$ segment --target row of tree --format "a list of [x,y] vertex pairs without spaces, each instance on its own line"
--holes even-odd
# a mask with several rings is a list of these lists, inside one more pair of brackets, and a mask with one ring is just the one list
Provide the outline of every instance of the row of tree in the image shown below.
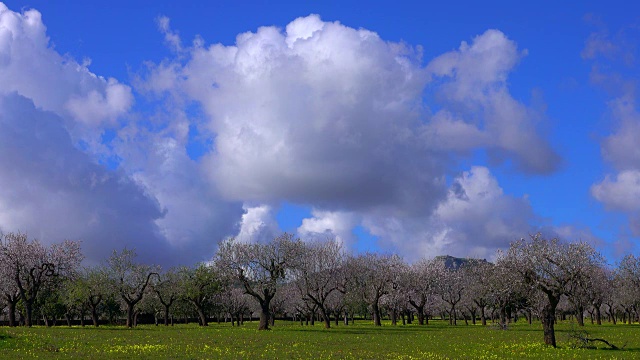
[[0,245],[0,305],[11,327],[17,325],[16,312],[25,326],[32,326],[35,317],[49,323],[59,319],[84,321],[88,315],[94,326],[124,318],[127,326],[134,327],[140,314],[152,315],[157,325],[161,318],[167,326],[176,318],[197,317],[204,327],[212,317],[228,319],[239,326],[246,317],[259,316],[259,330],[269,329],[277,316],[299,320],[301,324],[320,318],[329,329],[333,320],[347,324],[357,316],[366,318],[370,315],[375,325],[381,325],[382,316],[388,316],[394,325],[400,320],[404,323],[415,320],[425,326],[432,317],[448,318],[453,326],[459,319],[486,324],[489,318],[503,327],[521,316],[531,323],[535,317],[543,323],[545,344],[556,346],[554,326],[558,316],[572,315],[583,326],[585,314],[600,325],[605,317],[610,321],[634,321],[640,317],[640,259],[628,254],[614,270],[607,267],[603,258],[587,243],[567,243],[554,239],[545,239],[539,234],[512,243],[507,251],[499,252],[495,263],[474,259],[455,261],[448,257],[437,257],[408,264],[396,255],[372,253],[348,255],[336,240],[303,242],[286,233],[266,243],[245,243],[232,238],[222,241],[212,261],[192,267],[173,268],[165,271],[156,266],[138,263],[134,251],[126,249],[113,253],[101,266],[81,267],[82,256],[78,242],[67,241],[47,247],[19,232],[3,235]]

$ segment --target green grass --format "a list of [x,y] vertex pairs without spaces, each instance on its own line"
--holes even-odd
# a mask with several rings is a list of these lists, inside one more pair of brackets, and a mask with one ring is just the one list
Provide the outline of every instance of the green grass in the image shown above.
[[584,328],[593,336],[604,338],[619,346],[626,344],[625,350],[613,351],[598,344],[598,349],[572,349],[566,336],[571,327],[570,323],[559,324],[557,334],[559,348],[555,349],[542,345],[542,326],[517,323],[504,332],[491,326],[450,326],[440,322],[432,322],[427,326],[407,325],[394,327],[387,323],[382,328],[374,328],[369,322],[361,321],[349,326],[341,325],[328,330],[323,329],[321,324],[303,327],[294,323],[278,322],[271,332],[257,332],[257,323],[247,323],[242,327],[232,327],[228,324],[213,324],[205,329],[195,325],[157,326],[140,326],[134,329],[115,327],[85,328],[69,327],[0,328],[0,359],[40,358],[63,359],[69,358],[84,359],[92,358],[127,359],[163,358],[178,359],[254,359],[258,358],[271,359],[509,359],[640,359],[640,325],[588,325]]

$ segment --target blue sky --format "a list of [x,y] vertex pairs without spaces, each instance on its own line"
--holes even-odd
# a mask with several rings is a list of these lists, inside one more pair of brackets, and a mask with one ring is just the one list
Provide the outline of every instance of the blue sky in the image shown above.
[[[202,261],[213,253],[218,240],[232,235],[248,241],[262,241],[282,231],[293,231],[305,239],[337,237],[352,251],[393,251],[410,260],[441,254],[490,257],[515,239],[533,232],[594,243],[613,263],[623,252],[636,252],[640,231],[640,145],[634,140],[640,132],[635,89],[638,76],[638,6],[621,2],[539,2],[515,5],[511,2],[390,2],[144,1],[6,1],[0,11],[0,108],[7,141],[0,144],[0,160],[15,170],[0,177],[0,230],[26,232],[47,242],[68,238],[81,239],[90,259],[96,261],[113,247],[134,246],[150,260],[166,263]],[[28,165],[14,166],[16,157]]]

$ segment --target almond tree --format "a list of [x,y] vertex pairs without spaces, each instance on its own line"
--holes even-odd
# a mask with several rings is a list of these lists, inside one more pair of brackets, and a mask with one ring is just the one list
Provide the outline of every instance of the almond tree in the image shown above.
[[301,244],[299,240],[294,241],[292,235],[286,233],[265,244],[239,242],[235,238],[230,238],[222,242],[215,257],[216,266],[227,273],[231,278],[241,284],[246,294],[250,295],[258,304],[260,308],[260,315],[259,330],[268,330],[271,317],[270,305],[279,287],[285,280],[292,264],[300,252]]
[[153,284],[153,290],[160,303],[163,307],[164,317],[164,325],[169,326],[169,315],[171,307],[183,292],[183,288],[181,286],[181,278],[179,272],[173,268],[160,275],[156,284]]
[[[525,298],[529,299],[531,291],[531,284],[526,284],[520,274],[512,270],[509,263],[503,258],[498,258],[495,264],[487,274],[487,278],[484,279],[485,286],[489,301],[499,313],[499,323],[502,329],[506,329],[507,323],[509,322],[508,309],[514,308],[520,299]],[[527,318],[531,321],[531,315]]]
[[71,277],[77,270],[83,257],[80,250],[80,243],[67,240],[59,244],[54,244],[49,247],[44,246],[37,240],[29,241],[26,234],[18,233],[8,233],[1,238],[0,251],[2,275],[13,279],[25,308],[25,326],[31,327],[32,323],[32,316],[35,302],[39,292],[47,283],[60,278]]
[[[577,321],[579,326],[584,326],[584,314],[585,310],[589,310],[593,323],[593,313],[595,313],[598,324],[601,325],[601,317],[600,308],[604,300],[605,295],[605,291],[609,291],[607,281],[607,269],[600,266],[593,266],[587,270],[590,275],[574,282],[571,286],[571,290],[567,299],[573,306]],[[593,307],[592,311],[589,307]]]
[[309,301],[315,304],[323,317],[325,328],[330,328],[330,310],[326,305],[327,300],[333,292],[342,291],[344,287],[343,274],[345,257],[340,243],[333,239],[322,242],[318,241],[307,244],[303,247],[301,252],[293,264],[292,268],[294,276],[294,280],[300,294],[304,301]]
[[3,256],[0,252],[0,295],[5,306],[7,306],[8,318],[9,322],[8,323],[10,327],[16,326],[16,305],[20,299],[20,291],[11,273],[11,269],[5,261]]
[[[480,312],[481,324],[486,327],[486,316],[485,312],[486,308],[490,303],[491,294],[490,291],[490,286],[493,275],[496,272],[495,265],[485,261],[479,261],[465,269],[467,272],[467,293],[469,298]],[[474,324],[475,322],[475,315],[474,317]]]
[[349,270],[349,278],[354,285],[352,290],[361,294],[362,298],[370,307],[373,314],[374,326],[381,326],[381,321],[380,302],[381,298],[389,293],[395,284],[397,286],[399,279],[399,273],[397,270],[402,266],[402,260],[396,255],[383,255],[375,253],[366,253],[350,259],[348,264]]
[[109,294],[110,290],[108,280],[107,271],[102,266],[96,267],[87,267],[82,269],[78,274],[74,281],[69,284],[67,296],[71,302],[79,302],[89,309],[94,327],[99,327],[99,307],[103,301]]
[[204,264],[200,264],[193,268],[182,267],[179,272],[180,276],[180,286],[182,293],[182,297],[194,306],[199,317],[201,326],[208,326],[206,312],[206,308],[212,303],[213,297],[223,289],[223,280],[220,273],[214,267]]
[[545,294],[546,302],[542,310],[541,318],[543,327],[545,344],[556,347],[556,342],[554,325],[557,306],[563,296],[569,295],[573,284],[591,275],[589,271],[594,266],[603,266],[604,262],[602,256],[595,251],[592,246],[584,242],[570,243],[562,242],[556,238],[548,240],[543,238],[541,234],[531,235],[530,240],[523,240],[513,242],[507,252],[501,256],[505,264],[511,271],[520,275],[524,281]]
[[457,311],[456,306],[462,299],[462,297],[466,288],[466,283],[464,277],[465,273],[462,269],[454,268],[447,268],[444,262],[440,261],[436,262],[440,264],[436,268],[437,273],[436,278],[436,286],[437,292],[440,296],[441,300],[448,304],[449,321],[450,325],[457,325]]
[[120,252],[114,251],[107,261],[108,280],[111,287],[124,303],[127,309],[126,327],[132,328],[134,322],[135,306],[141,301],[150,282],[153,276],[158,276],[157,268],[149,265],[136,263],[135,260],[136,254],[134,250],[125,248]]
[[409,304],[415,309],[419,325],[423,325],[428,324],[428,316],[425,316],[427,308],[433,304],[433,298],[436,293],[436,280],[437,271],[440,265],[439,263],[433,260],[424,259],[415,263],[410,266],[402,283],[407,295]]
[[[612,292],[613,288],[612,280],[613,276],[613,272],[611,269],[600,267],[596,267],[589,278],[589,287],[591,291],[588,294],[588,301],[592,308],[592,312],[595,313],[595,320],[597,325],[602,325],[602,307],[607,298],[608,293]],[[593,322],[593,316],[592,318],[592,324]]]
[[224,306],[226,310],[231,318],[232,325],[233,327],[236,320],[239,327],[243,322],[244,314],[248,313],[249,307],[247,295],[244,290],[238,287],[231,287],[223,292],[223,298]]

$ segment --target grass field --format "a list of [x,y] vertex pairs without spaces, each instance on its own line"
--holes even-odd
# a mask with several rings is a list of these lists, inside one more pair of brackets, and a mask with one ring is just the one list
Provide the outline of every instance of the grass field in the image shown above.
[[627,345],[623,350],[609,350],[599,344],[597,349],[575,349],[570,347],[567,334],[573,325],[569,323],[559,324],[557,335],[559,348],[555,349],[543,346],[541,325],[514,324],[506,332],[491,326],[451,326],[435,321],[426,326],[411,325],[394,327],[389,324],[377,329],[364,320],[348,326],[341,325],[325,331],[320,323],[313,327],[280,321],[270,332],[257,332],[257,323],[246,323],[241,327],[233,327],[229,324],[216,324],[203,328],[193,325],[178,325],[171,327],[145,325],[132,329],[120,327],[68,327],[0,328],[0,359],[50,358],[55,359],[75,358],[80,359],[143,359],[147,358],[196,359],[419,359],[640,359],[640,325],[588,325],[584,328],[593,336],[604,338],[618,346]]

